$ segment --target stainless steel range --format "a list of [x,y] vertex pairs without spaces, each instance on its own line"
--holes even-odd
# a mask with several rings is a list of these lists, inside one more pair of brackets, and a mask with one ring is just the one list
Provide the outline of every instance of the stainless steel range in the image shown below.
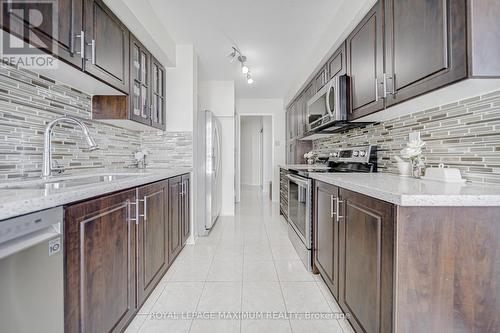
[[295,165],[289,166],[290,173],[288,176],[288,235],[299,256],[308,270],[312,270],[312,198],[313,180],[308,176],[312,172],[357,172],[364,173],[377,171],[377,151],[376,146],[362,146],[335,150],[331,152],[326,164],[318,165]]

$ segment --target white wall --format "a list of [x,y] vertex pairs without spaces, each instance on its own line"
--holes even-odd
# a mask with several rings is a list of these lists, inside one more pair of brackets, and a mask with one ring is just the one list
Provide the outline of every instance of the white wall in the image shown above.
[[254,186],[262,184],[260,171],[261,172],[262,163],[261,158],[261,144],[260,144],[262,124],[262,116],[246,116],[241,118],[240,146],[241,166],[241,179],[240,183],[243,185],[250,185]]
[[285,114],[283,100],[281,99],[236,99],[236,110],[238,117],[246,115],[252,115],[271,116],[272,118],[273,154],[272,163],[273,201],[279,201],[279,164],[285,164]]
[[197,106],[196,98],[197,76],[197,57],[193,45],[177,45],[176,50],[176,58],[177,60],[176,67],[166,68],[166,77],[165,81],[166,89],[166,130],[176,132],[184,132],[193,130],[193,115]]
[[235,202],[234,187],[235,151],[235,124],[234,120],[235,100],[234,81],[199,81],[198,94],[199,110],[210,110],[217,116],[221,123],[222,129],[222,202],[221,215],[234,215],[234,206]]
[[262,181],[264,193],[269,193],[269,183],[272,182],[273,174],[273,144],[272,121],[272,116],[262,116],[263,140],[263,150],[262,154],[264,158],[262,162],[263,164],[263,177]]

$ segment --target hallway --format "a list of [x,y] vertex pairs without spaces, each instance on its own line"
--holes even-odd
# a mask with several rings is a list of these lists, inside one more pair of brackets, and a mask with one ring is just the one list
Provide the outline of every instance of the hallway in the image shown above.
[[[235,217],[220,217],[209,237],[197,239],[196,245],[187,245],[142,308],[126,332],[148,333],[153,332],[215,332],[220,333],[245,332],[277,332],[310,333],[314,332],[343,333],[352,332],[347,321],[343,319],[336,303],[319,276],[307,272],[288,239],[285,220],[279,214],[278,205],[273,203],[256,187],[242,187],[241,203],[236,206]],[[321,314],[323,319],[307,319],[307,313]],[[221,318],[219,311],[229,316]],[[268,312],[274,312],[270,319]]]

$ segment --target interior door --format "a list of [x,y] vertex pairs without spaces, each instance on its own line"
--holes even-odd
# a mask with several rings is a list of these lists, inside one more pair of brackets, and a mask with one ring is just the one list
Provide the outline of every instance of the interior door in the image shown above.
[[467,73],[466,62],[467,39],[466,32],[466,0],[449,1],[445,0],[427,1],[401,0],[385,0],[386,42],[386,87],[388,96],[387,104],[392,105],[443,86],[466,77]]

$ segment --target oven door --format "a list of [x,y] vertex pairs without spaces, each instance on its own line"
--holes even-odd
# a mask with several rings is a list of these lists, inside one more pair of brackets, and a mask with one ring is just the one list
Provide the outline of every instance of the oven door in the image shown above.
[[298,236],[303,242],[307,249],[311,249],[311,245],[312,241],[311,236],[312,208],[312,183],[311,179],[301,177],[293,175],[287,175],[289,179],[288,196],[288,216],[290,224],[293,228]]

